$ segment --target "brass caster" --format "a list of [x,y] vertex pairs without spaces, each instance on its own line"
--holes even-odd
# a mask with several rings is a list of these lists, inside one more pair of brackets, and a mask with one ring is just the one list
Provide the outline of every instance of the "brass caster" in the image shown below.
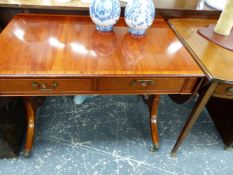
[[24,155],[23,153],[24,157],[29,157],[30,155],[30,150],[24,150]]
[[176,153],[172,152],[171,152],[170,156],[173,158],[176,158]]
[[230,147],[226,146],[224,147],[224,151],[229,151]]
[[150,149],[151,152],[156,152],[159,148],[159,144],[153,144],[151,148]]

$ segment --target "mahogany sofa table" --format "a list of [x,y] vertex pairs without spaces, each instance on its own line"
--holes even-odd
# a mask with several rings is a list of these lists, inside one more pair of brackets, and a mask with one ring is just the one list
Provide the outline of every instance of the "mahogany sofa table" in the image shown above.
[[24,96],[28,117],[28,125],[25,149],[25,154],[28,155],[31,150],[33,141],[35,114],[36,108],[32,100],[34,96],[74,95],[79,94],[126,94],[151,95],[145,101],[148,105],[150,110],[152,137],[154,148],[159,148],[157,128],[157,113],[160,94],[189,94],[193,92],[203,78],[204,74],[189,54],[163,19],[156,19],[152,26],[143,37],[136,37],[129,34],[123,18],[116,25],[113,32],[105,33],[98,32],[89,17],[58,15],[37,15],[30,14],[26,15],[18,15],[14,17],[0,35],[0,96]]
[[[170,25],[171,25],[184,45],[186,47],[202,68],[208,78],[202,86],[206,86],[204,88],[199,90],[200,94],[198,99],[191,112],[188,119],[185,124],[178,138],[174,147],[173,148],[172,153],[175,157],[176,152],[202,111],[206,105],[211,110],[210,113],[213,120],[219,132],[222,137],[224,142],[227,147],[233,146],[233,118],[232,106],[229,112],[230,106],[228,105],[232,105],[233,93],[233,52],[217,45],[211,42],[200,35],[197,31],[201,28],[206,28],[208,25],[217,23],[217,20],[205,19],[190,19],[173,19],[169,20]],[[222,99],[228,99],[227,106],[220,107],[221,104],[217,105],[216,102],[212,103],[214,98],[221,103],[225,100]],[[221,108],[229,110],[228,112],[224,111],[221,112]]]

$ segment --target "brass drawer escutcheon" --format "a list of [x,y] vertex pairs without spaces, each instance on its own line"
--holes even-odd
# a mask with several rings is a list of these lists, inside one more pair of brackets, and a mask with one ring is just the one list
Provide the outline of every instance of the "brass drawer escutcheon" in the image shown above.
[[155,84],[155,81],[153,80],[132,80],[130,83],[130,85],[135,86],[140,85],[144,87],[150,86]]
[[42,83],[32,82],[32,87],[35,89],[42,91],[52,91],[56,89],[59,85],[57,82],[52,82],[49,86],[45,83]]
[[230,88],[226,88],[225,92],[230,95],[233,95],[233,87],[228,87]]

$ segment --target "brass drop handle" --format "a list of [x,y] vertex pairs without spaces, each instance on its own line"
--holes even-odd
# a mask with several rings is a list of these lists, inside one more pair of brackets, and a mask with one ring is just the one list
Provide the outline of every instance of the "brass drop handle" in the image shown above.
[[42,91],[52,91],[56,89],[59,85],[57,82],[52,82],[49,86],[49,88],[47,84],[46,86],[46,83],[42,83],[32,82],[32,87],[35,89]]
[[230,87],[226,89],[226,93],[229,94],[233,95],[233,87]]
[[155,81],[153,80],[132,80],[130,84],[133,86],[142,85],[140,86],[146,87],[152,85],[156,84],[155,83]]

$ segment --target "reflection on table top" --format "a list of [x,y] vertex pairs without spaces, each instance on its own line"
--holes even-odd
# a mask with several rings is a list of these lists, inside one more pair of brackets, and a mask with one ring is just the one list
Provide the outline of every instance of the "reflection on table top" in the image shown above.
[[[50,8],[63,9],[88,8],[89,4],[84,2],[87,2],[87,0],[37,0],[0,0],[0,7],[21,7],[42,8]],[[169,9],[181,9],[200,10],[211,10],[211,8],[207,7],[204,2],[204,0],[154,0],[155,6],[156,8]],[[124,7],[126,5],[125,0],[120,3]]]
[[107,76],[121,76],[123,75],[136,76],[144,75],[168,77],[204,76],[201,70],[163,19],[156,19],[153,25],[146,33],[143,37],[135,37],[128,33],[128,29],[122,18],[114,28],[114,32],[104,33],[96,31],[95,26],[89,17],[57,15],[17,15],[8,25],[3,31],[0,36],[0,76],[31,75],[41,76],[46,75],[63,75],[86,76],[90,75]]
[[207,27],[210,24],[216,24],[217,20],[203,19],[172,19],[168,21],[174,28],[179,37],[181,38],[186,46],[191,52],[197,60],[199,60],[206,72],[210,74],[211,78],[216,79],[222,81],[232,82],[233,84],[233,52],[229,50],[223,48],[209,41],[203,37],[197,32],[199,28]]

